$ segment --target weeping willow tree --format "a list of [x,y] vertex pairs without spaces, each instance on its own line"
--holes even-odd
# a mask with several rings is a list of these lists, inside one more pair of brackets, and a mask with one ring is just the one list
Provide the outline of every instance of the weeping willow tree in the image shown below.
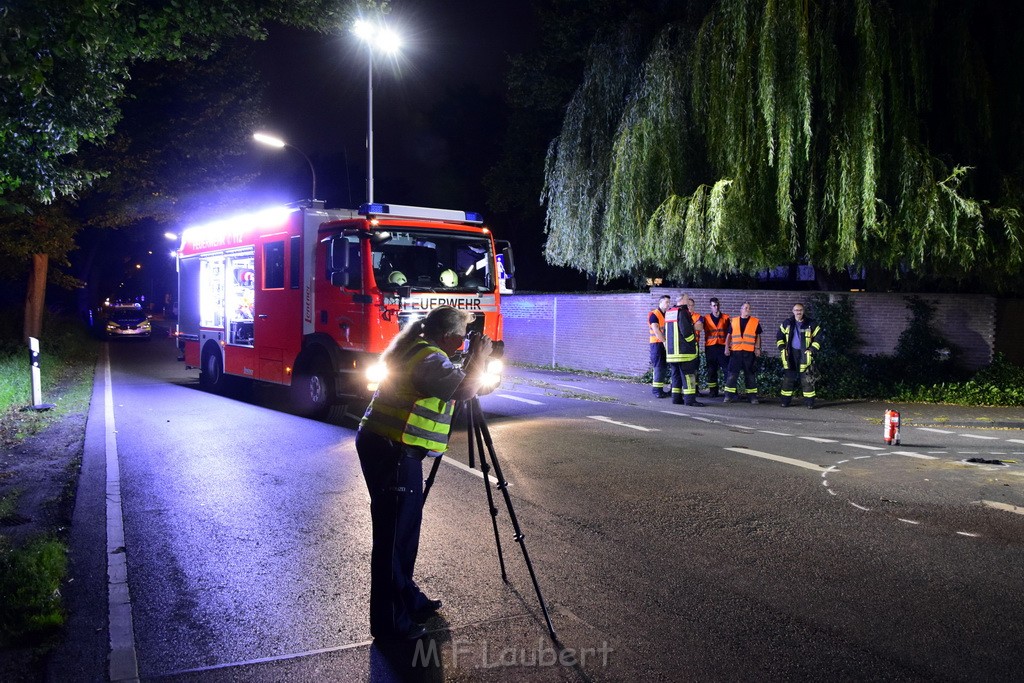
[[971,2],[856,0],[838,3],[812,3],[805,0],[721,0],[698,27],[666,23],[645,43],[636,27],[624,29],[596,43],[587,75],[567,109],[562,131],[549,147],[542,201],[547,201],[547,259],[551,264],[577,267],[603,280],[658,271],[676,280],[711,274],[750,273],[782,264],[805,262],[827,271],[853,267],[966,279],[979,276],[992,287],[1020,285],[1024,163],[1021,152],[1024,83],[1017,67],[1024,57],[1011,11],[1003,16],[996,0]]

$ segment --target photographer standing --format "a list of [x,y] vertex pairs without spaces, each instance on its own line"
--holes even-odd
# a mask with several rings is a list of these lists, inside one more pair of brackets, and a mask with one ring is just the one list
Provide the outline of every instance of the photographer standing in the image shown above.
[[418,549],[423,503],[423,457],[441,455],[447,448],[451,420],[455,402],[474,398],[481,386],[485,364],[492,351],[492,342],[486,335],[475,338],[464,370],[455,367],[448,357],[462,346],[472,314],[446,306],[432,310],[424,319],[409,324],[392,341],[381,357],[388,367],[388,375],[377,390],[359,426],[355,445],[371,499],[372,534],[370,616],[370,630],[374,638],[408,640],[419,638],[427,631],[418,623],[441,607],[441,601],[428,598],[412,579]]

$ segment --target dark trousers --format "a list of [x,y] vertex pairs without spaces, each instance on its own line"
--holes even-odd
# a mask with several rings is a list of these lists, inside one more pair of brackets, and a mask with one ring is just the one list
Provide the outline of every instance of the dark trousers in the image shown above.
[[666,349],[662,342],[650,343],[650,363],[653,369],[652,392],[657,395],[664,391],[669,375],[669,368],[666,359]]
[[724,346],[720,344],[705,347],[705,360],[707,376],[707,386],[712,393],[717,394],[718,387],[719,369],[727,376],[728,372],[728,358],[724,353]]
[[671,390],[673,403],[684,403],[688,405],[695,403],[697,393],[696,374],[698,366],[698,361],[689,361],[681,363],[669,363],[671,375]]
[[428,601],[412,578],[418,550],[422,517],[423,489],[422,451],[390,440],[366,430],[360,430],[356,437],[356,448],[371,500],[372,536],[370,601],[370,631],[375,638],[408,632],[415,626],[412,615]]
[[794,395],[797,384],[801,386],[801,391],[807,405],[813,406],[816,395],[815,390],[815,381],[817,373],[816,366],[812,365],[803,372],[798,371],[799,364],[794,365],[794,360],[790,359],[790,369],[784,371],[780,393],[782,405],[789,405]]
[[744,373],[744,381],[747,395],[757,396],[756,375],[756,357],[753,351],[732,351],[730,357],[725,389],[727,395],[735,395],[737,391],[737,383],[740,372]]

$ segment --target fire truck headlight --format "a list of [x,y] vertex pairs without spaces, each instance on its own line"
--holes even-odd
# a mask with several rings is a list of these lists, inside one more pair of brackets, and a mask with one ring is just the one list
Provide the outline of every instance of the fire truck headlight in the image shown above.
[[503,362],[499,359],[490,359],[487,363],[484,373],[482,385],[486,388],[496,388],[500,383],[504,367]]
[[384,381],[388,374],[388,369],[385,363],[378,362],[366,368],[365,375],[367,382],[367,389],[370,391],[376,391],[380,383]]

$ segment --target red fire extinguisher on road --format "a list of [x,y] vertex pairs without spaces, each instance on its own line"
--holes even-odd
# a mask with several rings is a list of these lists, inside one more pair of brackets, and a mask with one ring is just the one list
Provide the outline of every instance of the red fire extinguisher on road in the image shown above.
[[884,442],[888,445],[894,444],[899,446],[900,442],[900,413],[895,410],[889,409],[884,412],[883,427],[883,436]]

